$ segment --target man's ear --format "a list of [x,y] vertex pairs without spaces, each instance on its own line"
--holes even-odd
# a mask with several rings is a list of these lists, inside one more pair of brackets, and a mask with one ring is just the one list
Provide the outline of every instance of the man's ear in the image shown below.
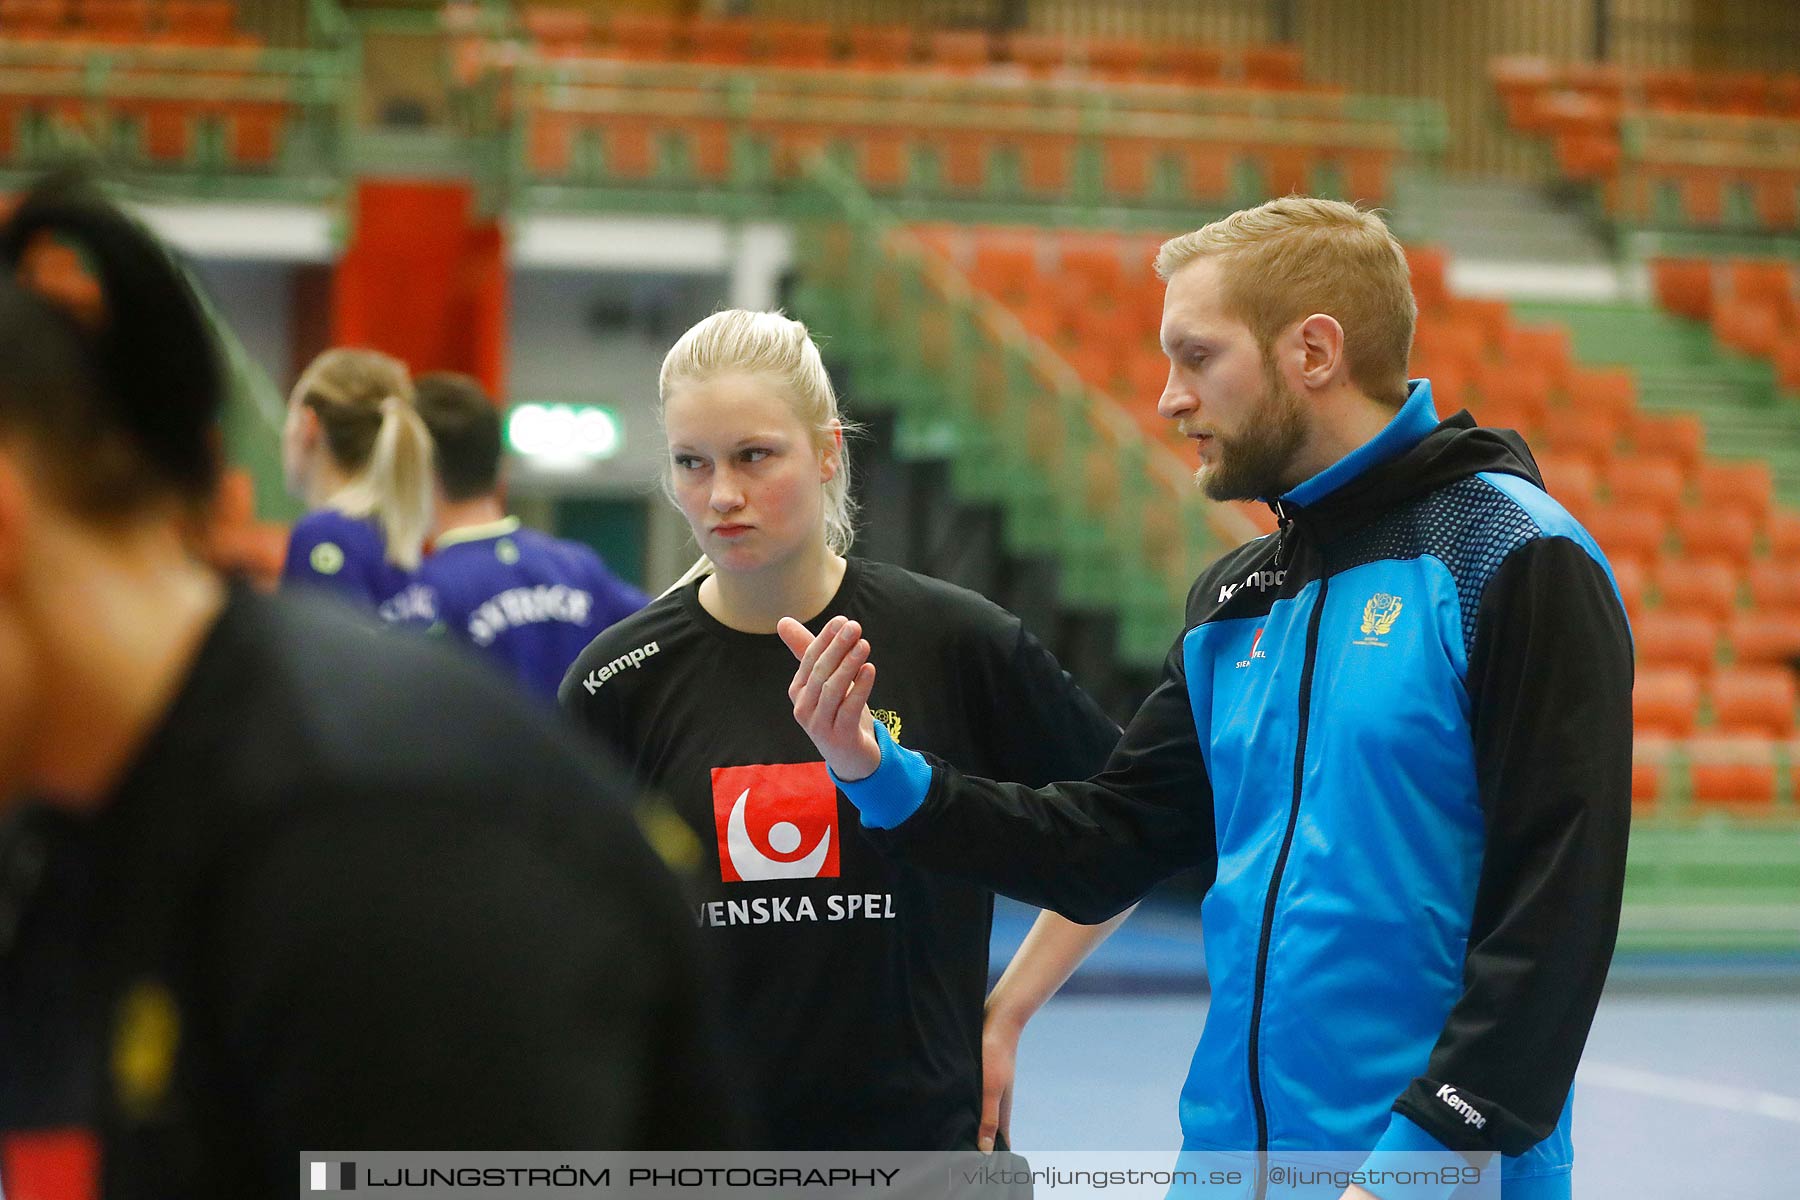
[[1326,314],[1313,314],[1300,323],[1297,332],[1302,351],[1300,374],[1302,384],[1316,390],[1328,386],[1348,369],[1344,354],[1344,335],[1342,327],[1336,319]]

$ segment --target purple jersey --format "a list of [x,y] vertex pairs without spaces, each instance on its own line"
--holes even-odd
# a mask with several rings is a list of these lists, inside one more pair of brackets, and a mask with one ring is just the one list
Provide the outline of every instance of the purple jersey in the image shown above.
[[327,507],[302,516],[293,527],[281,579],[283,589],[301,585],[326,591],[364,610],[378,611],[386,618],[397,619],[396,605],[404,604],[412,578],[408,572],[387,560],[384,535],[374,520],[351,517]]
[[537,695],[552,703],[569,664],[602,630],[645,605],[648,596],[614,576],[590,548],[522,527],[516,517],[496,522],[452,530],[441,536],[416,578],[442,632],[489,655]]

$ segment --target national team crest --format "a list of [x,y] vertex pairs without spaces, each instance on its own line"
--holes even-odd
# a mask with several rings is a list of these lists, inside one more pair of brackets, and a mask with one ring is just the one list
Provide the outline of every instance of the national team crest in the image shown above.
[[1385,647],[1388,643],[1379,639],[1387,637],[1402,611],[1403,605],[1400,597],[1385,593],[1376,593],[1365,605],[1361,627],[1364,636],[1353,644]]

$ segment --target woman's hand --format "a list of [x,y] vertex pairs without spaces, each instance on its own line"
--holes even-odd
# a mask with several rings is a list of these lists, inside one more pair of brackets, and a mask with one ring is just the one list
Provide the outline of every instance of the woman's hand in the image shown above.
[[795,718],[839,779],[850,782],[872,775],[880,763],[880,748],[874,734],[872,716],[867,705],[877,668],[868,661],[871,646],[862,638],[860,625],[841,616],[832,618],[814,638],[799,621],[785,616],[778,624],[777,633],[800,662],[788,690]]

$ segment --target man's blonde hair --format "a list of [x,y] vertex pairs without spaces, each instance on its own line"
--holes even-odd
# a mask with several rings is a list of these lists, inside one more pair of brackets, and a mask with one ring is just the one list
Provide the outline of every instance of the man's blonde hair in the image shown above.
[[1220,258],[1224,310],[1250,328],[1266,355],[1282,332],[1315,312],[1335,318],[1344,330],[1344,351],[1352,381],[1369,397],[1397,408],[1406,400],[1407,369],[1417,312],[1404,251],[1379,215],[1336,200],[1288,196],[1246,209],[1163,243],[1154,262],[1158,277],[1165,281],[1199,257]]

